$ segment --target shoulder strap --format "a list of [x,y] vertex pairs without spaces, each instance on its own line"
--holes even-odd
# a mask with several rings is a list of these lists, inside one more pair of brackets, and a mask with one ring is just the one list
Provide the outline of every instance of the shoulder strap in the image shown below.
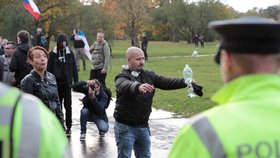
[[106,43],[105,41],[102,45],[102,53],[104,53],[104,47]]

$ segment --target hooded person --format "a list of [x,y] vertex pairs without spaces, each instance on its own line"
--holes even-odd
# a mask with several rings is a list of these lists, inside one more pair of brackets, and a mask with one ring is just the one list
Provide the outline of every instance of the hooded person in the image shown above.
[[64,105],[65,111],[66,133],[67,137],[71,135],[72,117],[72,103],[71,90],[72,84],[77,82],[78,80],[78,74],[76,65],[75,58],[73,51],[68,47],[68,44],[67,39],[65,34],[62,33],[57,36],[57,44],[50,53],[48,64],[47,71],[51,72],[56,78],[60,103]]

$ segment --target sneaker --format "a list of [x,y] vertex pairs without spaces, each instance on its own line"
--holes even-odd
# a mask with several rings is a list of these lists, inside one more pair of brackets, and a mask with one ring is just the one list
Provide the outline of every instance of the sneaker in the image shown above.
[[67,137],[70,137],[71,135],[71,129],[67,129],[65,133]]
[[100,137],[105,137],[105,133],[103,132],[99,132]]
[[84,141],[86,136],[86,133],[81,133],[80,136],[80,141]]

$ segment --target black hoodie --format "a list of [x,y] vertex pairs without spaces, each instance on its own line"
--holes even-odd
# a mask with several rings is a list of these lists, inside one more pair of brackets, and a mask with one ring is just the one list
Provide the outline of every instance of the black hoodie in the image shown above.
[[[57,45],[52,51],[50,54],[48,62],[47,71],[51,72],[56,78],[58,84],[61,84],[68,83],[70,87],[72,84],[78,81],[78,74],[75,60],[74,53],[66,46],[68,45],[66,37],[64,34],[59,34],[57,40]],[[63,46],[62,43],[66,41],[66,45]]]

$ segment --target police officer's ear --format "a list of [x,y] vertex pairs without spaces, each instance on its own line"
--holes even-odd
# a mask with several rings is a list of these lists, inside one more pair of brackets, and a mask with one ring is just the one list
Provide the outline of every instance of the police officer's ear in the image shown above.
[[232,55],[231,53],[226,51],[227,50],[222,49],[224,50],[221,50],[220,55],[220,59],[221,65],[227,68],[230,68],[233,64],[234,61],[232,60],[234,60]]

